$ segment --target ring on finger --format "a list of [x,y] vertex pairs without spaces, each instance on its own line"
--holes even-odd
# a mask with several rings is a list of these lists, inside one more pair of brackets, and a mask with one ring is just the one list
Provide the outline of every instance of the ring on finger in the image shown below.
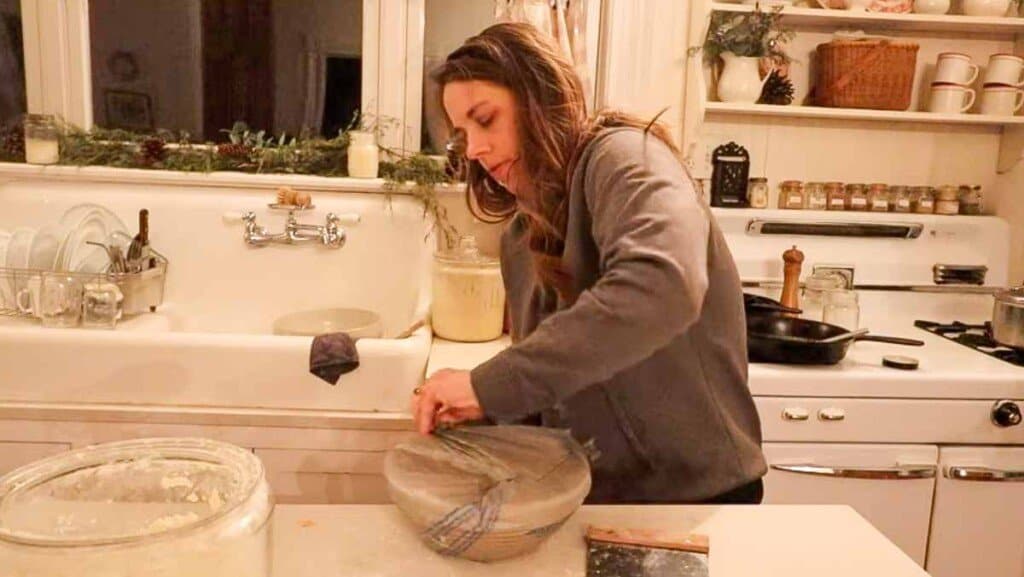
[[422,387],[418,386],[413,389],[413,394],[415,395],[419,395],[423,392]]

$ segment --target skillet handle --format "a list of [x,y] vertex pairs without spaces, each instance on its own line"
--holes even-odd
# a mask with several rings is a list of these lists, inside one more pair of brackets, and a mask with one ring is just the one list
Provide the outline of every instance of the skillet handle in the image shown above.
[[906,338],[892,337],[873,335],[856,336],[856,341],[869,341],[910,346],[924,346],[924,342],[919,340]]

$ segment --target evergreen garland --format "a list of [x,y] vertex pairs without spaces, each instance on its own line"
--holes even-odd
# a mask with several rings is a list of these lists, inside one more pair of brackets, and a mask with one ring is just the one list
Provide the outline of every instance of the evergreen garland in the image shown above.
[[[226,132],[230,142],[198,144],[192,142],[188,133],[163,130],[145,134],[116,129],[93,128],[87,131],[68,124],[60,125],[60,165],[93,166],[199,172],[227,171],[266,174],[294,174],[339,177],[347,177],[347,150],[350,140],[349,132],[356,129],[378,131],[379,127],[360,124],[358,119],[334,138],[310,136],[271,138],[263,131],[253,131],[241,121]],[[447,212],[437,199],[435,186],[456,183],[443,165],[421,153],[410,154],[382,147],[394,160],[381,160],[379,172],[387,194],[406,190],[423,203],[425,215],[432,216],[445,244],[453,246],[458,233],[447,217]],[[0,162],[25,162],[23,124],[20,120],[0,129]]]

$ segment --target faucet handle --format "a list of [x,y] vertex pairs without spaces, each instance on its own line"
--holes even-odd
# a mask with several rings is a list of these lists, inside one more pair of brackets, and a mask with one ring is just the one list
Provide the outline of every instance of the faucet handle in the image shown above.
[[328,223],[334,222],[336,224],[340,224],[353,225],[361,222],[361,215],[358,213],[340,213],[342,214],[329,213],[327,216]]
[[250,211],[229,211],[222,214],[222,219],[224,223],[234,224],[244,222],[248,223],[254,221],[256,217],[254,213]]

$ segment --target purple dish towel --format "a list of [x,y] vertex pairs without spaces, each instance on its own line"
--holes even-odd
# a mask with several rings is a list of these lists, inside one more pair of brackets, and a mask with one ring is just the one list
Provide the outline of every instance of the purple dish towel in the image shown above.
[[332,385],[336,385],[341,375],[356,369],[359,365],[359,359],[354,340],[347,333],[338,332],[318,336],[314,338],[310,351],[310,372]]

